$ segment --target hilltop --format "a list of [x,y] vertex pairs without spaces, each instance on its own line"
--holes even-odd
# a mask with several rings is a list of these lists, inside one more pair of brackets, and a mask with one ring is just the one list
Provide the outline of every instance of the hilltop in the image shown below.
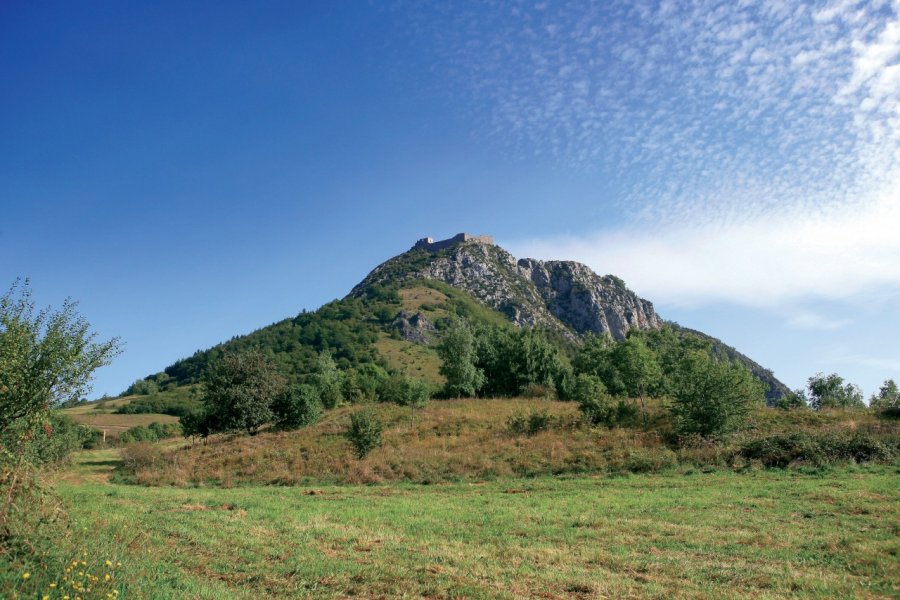
[[517,259],[487,236],[460,234],[446,240],[420,239],[407,251],[378,265],[342,299],[330,302],[313,312],[304,312],[182,359],[147,380],[164,381],[167,386],[181,386],[198,383],[207,366],[226,351],[256,347],[266,352],[290,380],[299,380],[316,369],[318,354],[327,350],[341,369],[372,363],[388,370],[404,371],[439,385],[442,381],[435,346],[450,318],[461,318],[471,323],[505,327],[536,327],[546,330],[563,348],[576,348],[587,334],[623,339],[632,331],[653,331],[667,325],[675,328],[680,336],[693,336],[711,346],[713,353],[744,363],[765,385],[770,402],[789,390],[766,369],[716,338],[666,322],[655,310],[652,303],[632,292],[617,275],[598,275],[586,265],[572,261],[543,261],[530,258]]

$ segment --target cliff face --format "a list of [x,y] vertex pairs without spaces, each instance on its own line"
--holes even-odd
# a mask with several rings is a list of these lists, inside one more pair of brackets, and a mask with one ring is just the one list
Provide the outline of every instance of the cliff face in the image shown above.
[[656,328],[662,324],[649,301],[640,298],[615,277],[598,275],[585,265],[569,261],[541,261],[533,259],[517,259],[498,246],[475,240],[462,242],[436,252],[415,248],[380,265],[351,291],[351,295],[362,295],[370,285],[402,282],[418,279],[437,280],[467,292],[484,304],[505,314],[516,324],[522,326],[544,326],[570,336],[592,332],[596,334],[609,334],[618,339],[623,339],[631,328]]

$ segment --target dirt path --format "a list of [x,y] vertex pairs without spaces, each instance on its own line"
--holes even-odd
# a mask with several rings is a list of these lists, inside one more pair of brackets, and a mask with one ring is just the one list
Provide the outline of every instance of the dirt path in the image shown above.
[[121,463],[120,449],[115,448],[81,451],[73,454],[71,464],[60,471],[58,479],[72,484],[97,483],[108,483],[113,472]]

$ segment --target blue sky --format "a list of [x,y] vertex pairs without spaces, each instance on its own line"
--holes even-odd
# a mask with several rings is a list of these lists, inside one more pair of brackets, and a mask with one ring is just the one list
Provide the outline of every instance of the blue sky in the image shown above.
[[434,8],[418,3],[3,3],[0,7],[0,210],[0,285],[30,276],[38,303],[58,306],[69,295],[102,336],[121,336],[126,352],[97,375],[94,395],[120,392],[132,381],[210,345],[342,296],[376,264],[408,248],[418,237],[487,232],[517,256],[582,260],[600,273],[617,273],[667,318],[721,337],[797,388],[816,371],[836,371],[871,393],[886,378],[900,375],[900,4],[889,2],[498,2],[450,2]]

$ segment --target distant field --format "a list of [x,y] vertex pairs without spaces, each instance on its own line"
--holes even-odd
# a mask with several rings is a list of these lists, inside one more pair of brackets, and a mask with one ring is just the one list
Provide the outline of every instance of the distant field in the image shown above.
[[84,536],[88,560],[123,562],[116,576],[125,598],[505,598],[891,598],[900,595],[900,490],[897,467],[882,466],[843,468],[814,475],[775,470],[738,474],[726,472],[618,477],[507,479],[482,484],[276,487],[221,489],[149,488],[103,483],[116,461],[115,450],[84,452],[56,488],[66,501],[72,523]]
[[101,431],[105,431],[108,437],[116,438],[122,433],[132,427],[143,425],[148,425],[153,422],[166,423],[179,422],[178,417],[162,414],[147,413],[143,414],[116,414],[114,410],[140,396],[128,396],[121,398],[107,400],[97,403],[88,403],[72,408],[62,410],[61,412],[71,417],[73,420]]

